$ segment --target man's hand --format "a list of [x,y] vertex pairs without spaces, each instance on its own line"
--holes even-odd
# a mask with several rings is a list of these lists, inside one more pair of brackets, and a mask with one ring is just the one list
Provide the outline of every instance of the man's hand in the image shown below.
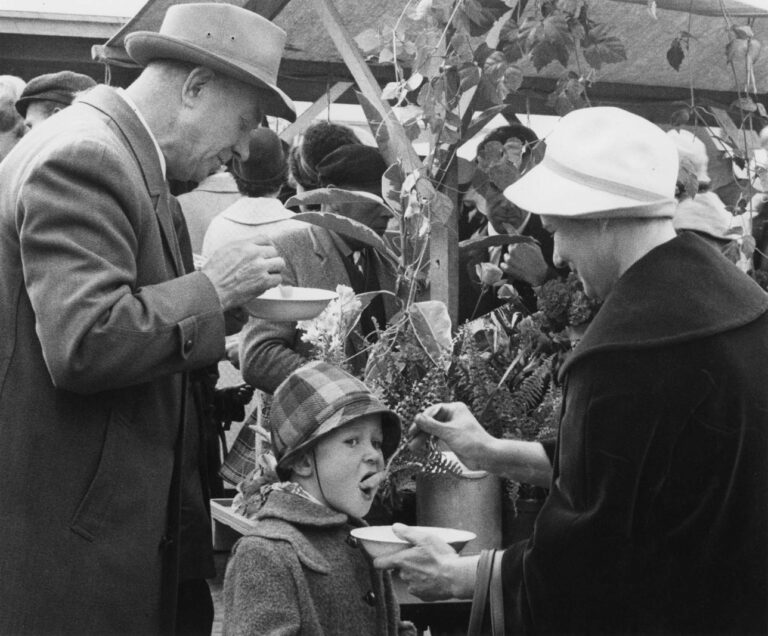
[[276,251],[267,238],[260,237],[231,243],[217,250],[207,261],[201,270],[211,281],[218,294],[223,310],[243,306],[258,295],[282,282],[282,272],[285,266],[283,259],[278,256]]
[[374,567],[381,569],[398,569],[400,578],[407,583],[409,592],[424,600],[442,600],[450,598],[471,598],[475,581],[477,562],[477,557],[460,557],[452,547],[426,529],[413,528],[397,523],[392,526],[396,535],[412,543],[412,547],[388,556],[381,557],[374,559]]
[[466,467],[473,470],[486,469],[485,462],[488,456],[488,450],[493,444],[495,440],[482,426],[472,414],[463,402],[434,404],[415,417],[414,424],[409,432],[411,436],[419,430],[434,435],[444,441]]

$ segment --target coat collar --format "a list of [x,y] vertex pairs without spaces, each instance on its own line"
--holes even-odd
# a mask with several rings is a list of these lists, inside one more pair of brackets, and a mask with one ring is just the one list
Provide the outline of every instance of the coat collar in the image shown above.
[[366,525],[362,520],[352,520],[345,515],[288,492],[274,491],[269,493],[266,503],[256,516],[257,523],[255,527],[248,535],[260,536],[268,539],[285,541],[291,544],[302,564],[314,571],[324,574],[331,573],[333,566],[325,555],[316,548],[303,533],[301,529],[322,529],[343,531],[349,525]]
[[252,226],[256,226],[283,221],[292,217],[293,213],[286,209],[278,199],[267,197],[243,197],[232,204],[221,213],[222,217],[240,224]]
[[702,239],[689,233],[685,233],[654,249],[630,267],[619,280],[585,333],[583,338],[560,369],[561,378],[574,363],[596,352],[639,349],[676,344],[728,331],[751,322],[768,310],[768,296],[748,277]]
[[128,103],[111,87],[101,85],[96,87],[80,98],[79,102],[87,104],[98,110],[111,119],[116,127],[122,133],[125,144],[132,152],[143,175],[148,191],[153,198],[163,193],[167,188],[154,141]]
[[129,104],[111,87],[100,85],[88,92],[79,102],[92,107],[107,116],[121,134],[123,143],[128,151],[132,153],[141,172],[149,195],[152,201],[164,239],[166,248],[170,254],[177,275],[183,275],[185,271],[171,213],[171,196],[162,169],[154,140]]

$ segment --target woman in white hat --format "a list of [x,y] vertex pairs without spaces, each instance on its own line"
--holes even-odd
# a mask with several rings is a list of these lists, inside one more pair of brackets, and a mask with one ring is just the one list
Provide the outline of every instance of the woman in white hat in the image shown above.
[[[550,493],[537,520],[531,540],[507,548],[500,568],[508,633],[764,633],[768,627],[768,423],[768,297],[751,279],[695,235],[676,236],[673,221],[678,160],[674,144],[658,127],[626,111],[603,107],[578,110],[566,115],[548,139],[544,160],[504,192],[516,205],[541,215],[544,226],[554,232],[554,262],[569,265],[580,277],[588,294],[605,302],[560,372],[565,397]],[[397,532],[417,546],[376,562],[377,567],[397,567],[416,594],[433,598],[473,595],[479,558],[460,557],[425,531],[396,526]],[[502,440],[489,437],[464,404],[438,404],[416,418],[417,427],[442,437],[468,466],[501,472],[515,460]]]

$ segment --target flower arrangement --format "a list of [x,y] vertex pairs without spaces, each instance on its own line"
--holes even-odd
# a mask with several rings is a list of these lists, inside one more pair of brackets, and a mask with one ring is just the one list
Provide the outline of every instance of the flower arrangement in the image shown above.
[[347,340],[352,336],[355,327],[364,308],[363,303],[350,287],[343,285],[336,286],[337,298],[331,301],[321,313],[315,318],[297,322],[297,328],[302,331],[301,340],[311,346],[314,351],[314,357],[350,371],[349,363],[345,354]]
[[[416,414],[436,402],[464,401],[492,435],[509,439],[544,440],[556,436],[562,394],[556,380],[558,366],[571,347],[574,332],[588,324],[598,307],[586,297],[577,276],[570,274],[566,279],[555,278],[537,287],[538,305],[536,313],[525,315],[511,303],[463,325],[453,334],[446,307],[439,301],[414,302],[392,319],[385,329],[378,329],[375,340],[367,343],[365,367],[352,365],[345,355],[344,338],[351,336],[364,303],[347,288],[338,286],[339,297],[317,318],[298,324],[303,331],[302,340],[312,345],[316,357],[341,366],[360,376],[385,404],[400,414],[404,427],[400,445],[388,462],[386,479],[380,494],[387,508],[398,509],[403,495],[415,487],[414,476],[420,473],[460,475],[461,468],[439,451],[433,439],[415,449],[408,436],[408,430]],[[519,496],[530,498],[543,493],[530,485],[510,483],[507,490],[514,501]]]

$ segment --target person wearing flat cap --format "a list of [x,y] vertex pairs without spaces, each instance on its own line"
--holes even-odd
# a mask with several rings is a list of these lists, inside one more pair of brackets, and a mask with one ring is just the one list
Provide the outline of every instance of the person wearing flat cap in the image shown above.
[[[0,333],[0,483],[0,633],[118,634],[209,633],[213,607],[205,578],[213,575],[208,500],[201,457],[205,439],[190,392],[190,372],[215,364],[225,353],[226,318],[242,318],[241,306],[282,280],[283,261],[267,240],[250,238],[213,254],[199,271],[188,271],[189,246],[176,200],[170,195],[166,180],[199,181],[232,158],[248,159],[250,131],[268,114],[292,120],[296,114],[290,99],[275,85],[286,34],[262,16],[232,5],[187,3],[169,7],[158,30],[126,34],[126,53],[144,69],[126,90],[98,85],[56,115],[56,125],[39,124],[18,143],[0,167]],[[200,616],[189,617],[176,607],[197,610]]]
[[[559,370],[565,396],[549,494],[529,540],[511,545],[502,553],[500,575],[493,577],[490,556],[461,557],[427,531],[395,524],[395,532],[416,546],[375,562],[378,568],[398,568],[410,591],[424,598],[471,597],[475,587],[501,580],[506,633],[705,634],[768,632],[768,423],[768,296],[746,275],[694,234],[676,236],[673,220],[679,159],[674,144],[661,129],[640,117],[610,106],[572,111],[551,132],[543,161],[504,191],[517,206],[540,215],[544,226],[554,233],[554,262],[569,265],[583,282],[587,294],[604,302],[570,357]],[[463,403],[434,405],[416,417],[415,428],[438,435],[470,467],[505,474],[520,458],[507,441],[490,437]]]
[[15,102],[15,106],[20,115],[24,118],[26,127],[30,129],[72,103],[79,94],[95,86],[97,82],[89,76],[71,71],[66,70],[60,72],[41,75],[34,78],[27,84],[19,99]]
[[[274,225],[268,234],[286,264],[285,280],[291,285],[320,288],[335,291],[338,284],[350,287],[356,292],[383,290],[395,291],[395,271],[374,249],[320,227],[291,219]],[[381,180],[387,166],[378,149],[360,144],[348,144],[338,148],[319,161],[316,168],[320,185],[327,191],[333,188],[365,193],[371,201],[324,204],[320,212],[331,212],[363,224],[381,236],[385,232],[391,213],[381,198]],[[252,317],[243,330],[240,354],[240,369],[247,383],[270,394],[294,370],[307,362],[308,353],[294,322],[278,322]],[[396,309],[389,294],[384,299],[379,294],[360,317],[359,335],[363,337],[374,332],[374,323],[382,328]]]

